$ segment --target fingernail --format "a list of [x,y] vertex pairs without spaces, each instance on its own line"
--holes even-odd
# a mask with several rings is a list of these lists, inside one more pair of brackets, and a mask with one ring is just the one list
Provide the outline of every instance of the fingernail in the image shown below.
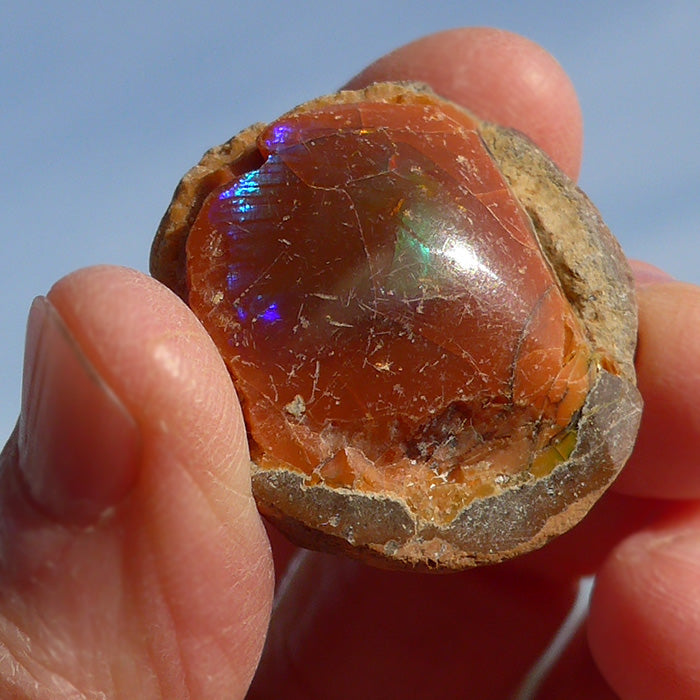
[[654,265],[640,261],[630,261],[634,276],[636,285],[639,287],[660,283],[670,282],[674,280],[672,276]]
[[30,310],[27,327],[19,434],[19,467],[31,498],[36,506],[48,515],[65,522],[84,525],[95,521],[107,510],[123,500],[134,484],[138,471],[141,449],[140,431],[136,422],[87,358],[52,304],[45,297],[37,297]]

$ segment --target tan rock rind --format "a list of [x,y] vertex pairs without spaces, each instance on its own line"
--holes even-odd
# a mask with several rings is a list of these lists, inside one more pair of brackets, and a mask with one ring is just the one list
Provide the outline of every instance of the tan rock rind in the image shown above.
[[[601,361],[601,368],[578,419],[576,447],[570,457],[545,477],[527,480],[498,494],[469,502],[447,526],[423,521],[395,494],[372,494],[322,485],[309,486],[307,476],[284,465],[264,469],[252,464],[252,489],[261,511],[297,543],[314,548],[340,552],[386,567],[433,571],[449,571],[498,562],[536,548],[578,523],[617,475],[633,448],[643,405],[636,387],[633,361],[637,334],[637,312],[631,273],[623,252],[584,193],[522,134],[481,121],[479,133],[513,191],[529,215],[541,246]],[[187,301],[185,245],[190,228],[208,192],[235,175],[260,166],[254,141],[264,126],[255,124],[221,146],[210,149],[182,180],[161,223],[151,251],[151,272]],[[311,101],[291,111],[307,111],[330,103],[367,101],[410,102],[430,92],[422,85],[383,83],[358,91],[346,91]]]

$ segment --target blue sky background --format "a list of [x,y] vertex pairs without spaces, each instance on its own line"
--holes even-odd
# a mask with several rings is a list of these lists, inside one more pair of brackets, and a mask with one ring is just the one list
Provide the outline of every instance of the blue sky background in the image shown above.
[[567,70],[580,93],[586,125],[586,148],[581,182],[630,256],[652,261],[680,278],[700,284],[700,4],[696,0],[565,3],[561,2],[431,2],[403,1],[337,3],[325,0],[106,3],[0,2],[0,434],[10,432],[18,411],[24,324],[32,297],[46,292],[55,279],[80,266],[106,262],[146,269],[151,239],[178,179],[209,146],[220,143],[253,121],[269,120],[301,101],[333,90],[379,55],[426,33],[462,25],[497,26],[527,35],[553,53]]

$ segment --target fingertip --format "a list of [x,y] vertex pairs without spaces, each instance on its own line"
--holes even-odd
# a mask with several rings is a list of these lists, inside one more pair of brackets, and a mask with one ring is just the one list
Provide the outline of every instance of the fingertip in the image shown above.
[[697,446],[700,439],[700,420],[697,409],[697,397],[700,393],[700,287],[666,278],[664,273],[647,269],[641,271],[637,292],[639,307],[639,339],[636,360],[638,383],[645,403],[639,435],[633,454],[614,486],[618,492],[646,498],[694,499],[700,497],[700,473],[697,468]]
[[670,282],[674,280],[672,276],[660,268],[656,266],[646,262],[638,260],[629,260],[637,288],[642,288],[649,285]]
[[700,697],[700,603],[697,594],[697,582],[700,577],[700,512],[694,507],[664,526],[643,532],[631,537],[619,546],[599,572],[591,605],[588,634],[594,658],[608,681],[621,697],[632,697],[642,700],[670,697],[679,700]]
[[482,27],[449,30],[425,37],[399,48],[376,61],[349,82],[347,86],[355,89],[376,81],[389,80],[424,81],[440,94],[466,107],[484,119],[522,131],[554,159],[563,171],[575,180],[580,170],[583,140],[583,124],[580,106],[573,85],[565,72],[553,56],[529,39],[504,30]]

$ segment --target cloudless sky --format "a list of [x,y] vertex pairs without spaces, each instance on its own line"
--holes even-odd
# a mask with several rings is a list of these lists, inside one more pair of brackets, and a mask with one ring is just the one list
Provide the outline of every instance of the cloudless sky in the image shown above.
[[700,129],[700,2],[687,0],[567,3],[555,2],[418,2],[414,0],[340,3],[327,0],[171,2],[0,2],[0,396],[0,433],[10,434],[18,410],[24,324],[31,299],[72,269],[95,263],[115,263],[146,270],[151,239],[179,178],[209,146],[220,143],[251,122],[269,120],[304,100],[333,90],[376,57],[426,33],[463,25],[489,25],[520,32],[543,45],[561,61],[580,93],[586,125],[586,148],[581,182],[630,256],[656,263],[677,277],[700,284]]

